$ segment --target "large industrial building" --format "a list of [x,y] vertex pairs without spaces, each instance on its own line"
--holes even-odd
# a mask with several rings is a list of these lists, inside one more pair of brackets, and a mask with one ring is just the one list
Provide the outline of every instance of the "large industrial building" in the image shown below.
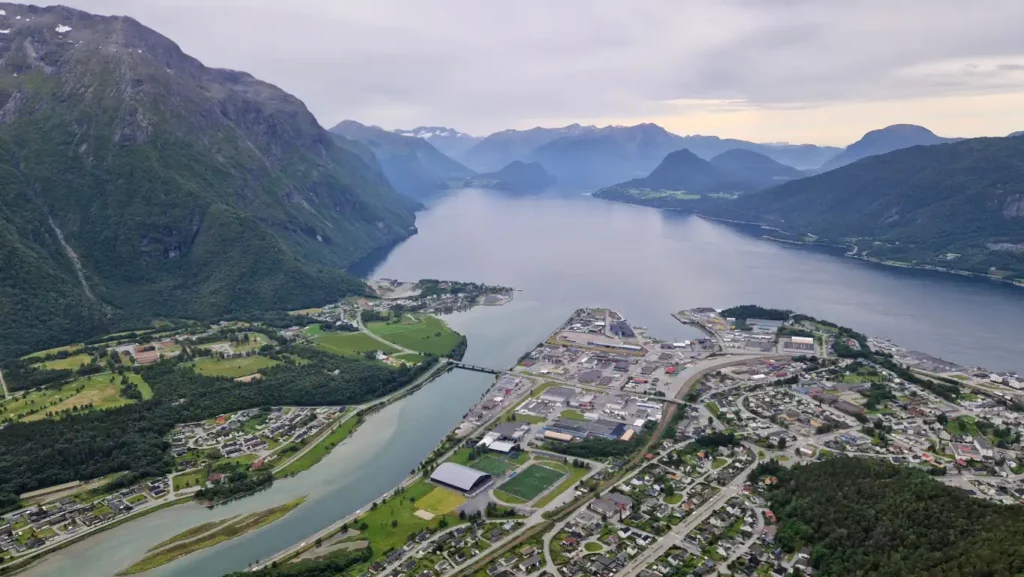
[[442,464],[431,474],[430,481],[467,493],[472,493],[487,485],[492,479],[491,475],[456,463],[447,462]]

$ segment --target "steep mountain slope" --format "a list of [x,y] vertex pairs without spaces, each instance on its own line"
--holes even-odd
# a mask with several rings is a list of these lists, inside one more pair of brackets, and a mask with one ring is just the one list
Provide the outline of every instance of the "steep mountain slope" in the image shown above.
[[939,137],[929,130],[921,126],[906,124],[899,124],[868,132],[863,137],[823,164],[820,169],[821,172],[832,170],[869,156],[878,155],[909,147],[921,145],[931,145],[952,142],[957,139]]
[[932,146],[913,147],[875,156],[835,170],[748,195],[717,208],[701,209],[718,216],[767,223],[795,234],[812,233],[828,240],[856,239],[859,251],[869,256],[988,273],[1007,271],[1015,278],[1024,278],[1024,138],[979,138]]
[[448,157],[422,138],[401,135],[375,126],[369,126],[347,119],[332,128],[331,132],[363,144],[371,150],[379,162],[386,177],[398,191],[413,199],[422,199],[446,188],[444,184],[448,179],[472,175],[473,171]]
[[791,180],[797,179],[805,176],[802,172],[792,167],[778,162],[762,154],[750,150],[734,149],[715,156],[709,161],[711,165],[718,168],[729,175],[729,179],[746,183],[758,189],[767,188]]
[[242,72],[206,68],[165,38],[129,18],[96,16],[65,8],[0,4],[0,91],[0,270],[0,357],[78,339],[123,323],[161,316],[210,317],[234,311],[299,307],[365,290],[362,284],[339,270],[374,249],[408,236],[413,229],[412,205],[392,190],[373,160],[331,137],[297,99]]
[[514,192],[521,192],[534,193],[541,192],[557,184],[557,179],[548,172],[538,163],[527,163],[520,161],[514,161],[497,172],[480,174],[462,179],[453,180],[449,182],[450,188],[460,188],[477,187]]
[[446,155],[453,158],[461,154],[483,139],[448,127],[426,126],[421,126],[411,129],[398,129],[391,131],[396,134],[424,139],[437,149]]
[[582,126],[575,124],[560,128],[547,128],[537,127],[526,130],[507,130],[488,135],[457,159],[479,172],[490,172],[498,170],[513,161],[526,159],[536,149],[558,138],[589,133],[598,130],[593,126]]

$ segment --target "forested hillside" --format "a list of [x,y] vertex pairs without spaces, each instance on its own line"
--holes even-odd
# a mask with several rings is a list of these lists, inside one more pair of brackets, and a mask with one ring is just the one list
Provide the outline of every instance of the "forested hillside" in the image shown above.
[[844,457],[778,471],[779,483],[769,494],[770,504],[779,521],[776,543],[789,552],[809,547],[816,576],[945,576],[1014,576],[1024,573],[1024,545],[1018,537],[1024,533],[1024,506],[996,504],[971,497],[963,490],[946,486],[921,471],[894,465],[878,459],[857,459]]
[[947,144],[913,147],[865,159],[824,174],[783,184],[715,207],[701,207],[701,211],[716,216],[771,225],[797,235],[812,233],[824,240],[838,242],[849,240],[858,246],[858,254],[883,259],[960,269],[1024,279],[1024,138],[979,138]]
[[297,308],[364,291],[363,284],[340,271],[370,251],[409,235],[413,229],[413,206],[394,192],[373,160],[331,137],[297,99],[244,73],[208,68],[182,52],[174,43],[129,18],[96,16],[62,7],[41,8],[4,4],[6,33],[0,41],[0,345],[0,358],[71,341],[158,316],[205,318],[231,312],[273,308]]

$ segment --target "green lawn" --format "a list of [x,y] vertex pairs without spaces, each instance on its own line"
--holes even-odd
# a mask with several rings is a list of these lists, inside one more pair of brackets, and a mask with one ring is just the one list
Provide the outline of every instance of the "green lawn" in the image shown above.
[[316,337],[314,341],[315,346],[330,353],[343,356],[357,357],[368,351],[382,351],[386,354],[391,354],[397,352],[397,350],[374,339],[370,336],[362,332],[351,333],[325,332]]
[[413,315],[405,314],[399,322],[372,322],[367,324],[366,328],[371,332],[397,345],[423,353],[429,353],[439,356],[448,355],[461,339],[460,335],[451,330],[445,323],[436,317],[428,315]]
[[584,545],[584,549],[588,552],[597,552],[603,550],[604,547],[598,542],[588,542]]
[[223,359],[212,357],[205,357],[197,359],[194,364],[194,370],[202,375],[236,378],[251,375],[262,369],[279,364],[279,362],[265,357],[257,356]]
[[[421,508],[416,502],[431,494],[438,487],[425,480],[421,480],[408,487],[404,492],[371,510],[350,525],[360,531],[359,539],[368,539],[376,556],[383,555],[385,551],[402,547],[407,541],[408,535],[419,532],[428,527],[436,528],[442,516],[437,516],[428,521],[416,516],[415,512]],[[460,524],[458,515],[443,515],[451,527]],[[362,523],[367,527],[362,529]]]
[[172,480],[173,488],[176,491],[191,487],[195,487],[205,484],[206,480],[206,472],[204,468],[190,472],[182,473],[174,476]]
[[46,361],[33,365],[35,367],[53,370],[65,370],[63,369],[75,370],[83,365],[87,365],[91,362],[93,357],[88,354],[76,354],[63,359],[57,359]]
[[447,514],[461,506],[466,500],[463,495],[447,488],[438,486],[427,495],[416,501],[417,507],[436,515],[443,515]]
[[[561,468],[569,471],[569,476],[558,484],[556,487],[534,503],[534,507],[542,507],[548,504],[575,484],[589,473],[589,469],[573,467],[561,465]],[[547,467],[558,468],[559,466],[552,463],[544,462]]]
[[705,404],[705,408],[717,419],[720,419],[721,413],[719,406],[713,401],[712,401]]
[[712,469],[719,469],[723,467],[728,464],[728,460],[721,458],[715,458],[711,465]]
[[321,461],[336,446],[351,434],[359,424],[360,419],[352,416],[342,423],[307,452],[290,464],[282,469],[274,472],[275,479],[297,474],[310,468]]
[[528,501],[533,499],[564,477],[567,473],[537,464],[533,464],[514,476],[498,488],[508,494]]
[[[77,407],[81,409],[92,403],[92,407],[84,410],[89,411],[116,407],[132,403],[133,400],[121,396],[121,376],[108,373],[79,378],[59,388],[40,389],[20,394],[0,402],[0,420],[8,419],[26,421],[46,419],[48,411],[56,416],[62,411]],[[144,399],[152,398],[152,391],[142,377],[133,373],[125,373],[129,381],[137,385]]]
[[664,502],[667,504],[677,504],[681,502],[683,498],[683,494],[677,493],[672,495],[671,495],[664,498]]
[[135,505],[143,502],[149,500],[146,496],[142,494],[137,494],[128,498],[125,502],[131,505]]
[[427,357],[423,355],[412,353],[400,353],[393,356],[393,358],[405,361],[411,364],[420,364],[426,361]]
[[564,419],[577,420],[581,421],[586,420],[584,416],[580,411],[573,409],[566,409],[561,412],[560,417]]

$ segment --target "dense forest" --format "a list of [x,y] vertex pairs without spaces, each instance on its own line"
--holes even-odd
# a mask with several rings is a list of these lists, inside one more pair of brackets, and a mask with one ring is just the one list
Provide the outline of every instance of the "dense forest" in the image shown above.
[[739,320],[756,319],[784,321],[789,320],[792,315],[791,311],[779,309],[766,308],[756,305],[741,305],[725,309],[720,312],[720,316],[724,318],[734,318]]
[[154,392],[153,399],[117,408],[83,414],[71,414],[61,419],[12,424],[0,430],[0,499],[39,488],[76,480],[99,478],[112,472],[129,471],[141,477],[165,474],[172,469],[173,463],[165,437],[176,423],[197,421],[225,413],[254,407],[284,405],[340,405],[364,403],[399,389],[428,368],[428,364],[409,367],[394,368],[367,360],[334,356],[315,349],[302,347],[288,350],[311,362],[302,365],[284,364],[262,370],[264,377],[241,386],[230,378],[203,376],[181,366],[177,359],[163,361],[142,369],[141,374]]
[[971,497],[963,490],[943,485],[919,470],[894,465],[881,460],[842,457],[790,469],[775,467],[760,472],[779,475],[779,482],[768,495],[773,510],[780,522],[776,541],[786,552],[810,548],[812,564],[821,576],[981,576],[993,577],[1021,575],[1024,571],[1024,506],[996,504]]

